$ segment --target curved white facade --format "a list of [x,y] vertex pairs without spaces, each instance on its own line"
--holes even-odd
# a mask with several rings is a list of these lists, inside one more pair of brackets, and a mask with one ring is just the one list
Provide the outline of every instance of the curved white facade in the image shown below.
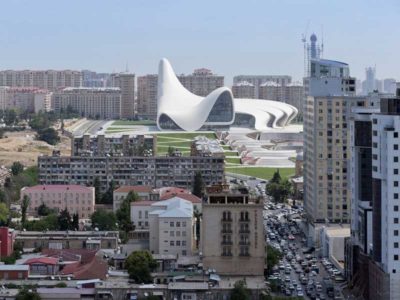
[[210,93],[207,97],[203,98],[194,94],[189,91],[180,83],[167,59],[162,59],[159,64],[158,85],[158,98],[157,125],[160,130],[170,129],[174,130],[195,131],[206,125],[216,126],[231,125],[236,123],[236,119],[240,116],[243,119],[250,120],[251,127],[257,130],[265,130],[269,128],[284,127],[297,115],[297,109],[294,107],[285,103],[267,100],[245,99],[234,99],[230,89],[226,87],[219,88]]

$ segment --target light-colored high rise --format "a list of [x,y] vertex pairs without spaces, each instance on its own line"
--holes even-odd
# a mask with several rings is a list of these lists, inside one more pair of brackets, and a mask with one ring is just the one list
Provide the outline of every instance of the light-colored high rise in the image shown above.
[[229,186],[221,185],[207,188],[207,202],[202,205],[201,237],[200,242],[202,246],[203,264],[205,269],[215,269],[220,275],[260,276],[264,275],[265,251],[263,217],[263,202],[259,199],[253,199],[249,194],[247,190],[230,190]]
[[238,75],[233,77],[233,83],[234,85],[244,81],[253,84],[255,87],[255,94],[254,98],[259,99],[261,98],[259,92],[259,87],[263,84],[267,82],[274,82],[280,85],[284,86],[290,83],[291,83],[292,79],[291,76],[285,75]]
[[120,117],[124,119],[132,119],[135,114],[135,74],[127,73],[115,73],[111,75],[111,86],[120,88],[121,94],[121,112]]
[[71,87],[80,87],[82,84],[82,74],[80,71],[66,70],[24,70],[20,71],[10,70],[0,71],[0,86],[19,87],[33,87],[45,89],[52,91],[58,88]]
[[137,112],[138,116],[149,119],[155,120],[157,116],[157,97],[158,75],[154,74],[150,74],[143,76],[138,76],[137,81]]
[[194,70],[193,74],[187,75],[182,74],[177,76],[182,85],[191,92],[199,96],[206,96],[216,89],[220,87],[224,86],[224,76],[220,76],[212,73],[209,69],[202,68]]
[[122,110],[121,101],[121,90],[118,88],[67,88],[53,93],[51,98],[51,108],[58,113],[61,110],[71,109],[88,118],[99,119],[120,119]]
[[30,87],[0,87],[0,109],[3,110],[8,109],[12,109],[17,110],[21,112],[25,112],[36,113],[40,111],[49,111],[50,107],[50,102],[51,94],[49,91],[42,89]]
[[255,97],[255,86],[249,82],[243,81],[244,82],[239,82],[233,85],[232,88],[232,92],[234,97],[237,98],[243,98],[254,99]]

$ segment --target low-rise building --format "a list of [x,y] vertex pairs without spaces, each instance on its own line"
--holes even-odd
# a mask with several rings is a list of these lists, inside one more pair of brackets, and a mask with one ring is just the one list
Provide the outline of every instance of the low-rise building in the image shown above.
[[12,228],[11,230],[7,227],[0,227],[0,256],[2,257],[6,257],[10,256],[13,252],[14,242],[14,231]]
[[151,206],[151,210],[148,214],[149,218],[150,240],[150,251],[155,254],[177,254],[185,256],[189,256],[193,254],[195,242],[194,239],[194,229],[193,206],[189,201],[175,197],[168,200],[155,202]]
[[24,262],[24,265],[28,265],[30,270],[30,274],[35,275],[56,275],[59,271],[59,261],[57,258],[51,257],[39,257],[37,258],[31,258]]
[[156,154],[156,135],[135,135],[107,136],[102,134],[93,136],[88,134],[81,136],[73,136],[71,140],[71,156],[100,156],[109,155],[116,156],[120,155],[127,156],[152,156]]
[[21,189],[21,201],[26,195],[29,199],[28,214],[33,215],[37,215],[39,206],[43,204],[57,212],[67,209],[70,214],[78,214],[79,218],[88,219],[94,211],[95,201],[95,191],[94,187],[89,187],[78,185],[61,185],[38,185],[30,187],[25,187]]
[[113,208],[114,212],[118,210],[119,209],[122,202],[127,195],[131,192],[133,192],[137,194],[142,201],[155,201],[159,200],[159,196],[157,192],[151,187],[153,186],[135,185],[137,186],[121,186],[115,190],[113,192]]
[[224,157],[224,150],[220,144],[217,140],[212,140],[208,138],[205,136],[198,136],[194,138],[194,139],[191,146],[191,155],[194,156],[207,156]]
[[7,280],[24,280],[28,278],[29,274],[29,266],[27,265],[0,265],[0,279]]
[[116,249],[119,244],[119,231],[47,231],[43,232],[35,231],[17,231],[15,237],[15,241],[21,244],[24,249],[31,250],[39,248],[44,249],[86,249],[90,250],[111,249]]

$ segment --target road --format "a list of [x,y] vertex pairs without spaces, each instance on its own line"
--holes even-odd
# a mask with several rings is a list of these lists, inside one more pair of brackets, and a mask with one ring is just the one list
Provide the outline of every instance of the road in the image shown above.
[[[291,222],[287,219],[290,214],[293,217],[301,217],[302,207],[293,211],[287,205],[276,209],[266,209],[264,212],[264,221],[268,238],[267,243],[284,253],[283,257],[275,271],[274,275],[278,278],[276,282],[282,291],[277,295],[297,296],[299,291],[303,295],[304,299],[343,299],[340,292],[341,288],[340,285],[332,280],[330,275],[322,263],[323,259],[314,258],[314,251],[307,255],[302,252],[306,249],[305,239],[300,230],[296,227],[295,222]],[[329,286],[333,287],[333,293],[336,297],[328,297]],[[300,279],[303,275],[306,279],[303,285]],[[315,271],[317,268],[319,272],[311,272],[311,266],[313,266]],[[300,263],[304,261],[308,265],[303,267]],[[271,205],[267,200],[266,205]],[[290,241],[289,236],[294,239]],[[280,284],[286,281],[286,283]]]
[[81,136],[85,134],[89,134],[93,135],[97,133],[98,131],[102,129],[102,127],[109,121],[101,120],[89,120],[87,121],[77,128],[76,128],[72,134],[75,136]]

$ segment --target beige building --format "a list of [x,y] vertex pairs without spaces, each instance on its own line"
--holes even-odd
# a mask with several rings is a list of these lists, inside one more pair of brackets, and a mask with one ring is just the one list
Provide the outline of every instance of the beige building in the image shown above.
[[157,116],[157,103],[158,79],[158,75],[154,74],[149,74],[151,75],[139,76],[137,79],[137,114],[142,117],[155,120]]
[[89,187],[76,185],[37,185],[35,186],[22,188],[20,194],[21,202],[25,195],[28,196],[29,200],[28,214],[33,215],[37,215],[37,210],[40,205],[44,204],[51,209],[54,209],[57,213],[67,208],[70,214],[78,214],[79,218],[88,220],[94,211],[95,201],[95,191],[93,187]]
[[232,87],[232,91],[234,98],[247,98],[254,99],[255,97],[255,86],[252,84],[246,81],[242,81],[244,82],[239,82],[233,85]]
[[[151,254],[172,254],[185,256],[189,256],[193,255],[195,246],[193,208],[192,202],[175,197],[170,199],[156,202],[151,205],[151,209],[148,213],[149,231],[149,241]],[[146,212],[144,212],[144,217],[146,217]]]
[[130,119],[134,117],[135,113],[135,74],[125,73],[118,73],[114,74],[111,74],[111,84],[112,86],[120,88],[121,94],[121,108],[120,113],[121,111],[120,117],[124,119]]
[[47,90],[31,87],[0,87],[0,110],[13,109],[22,112],[36,113],[40,111],[49,111],[50,105],[51,93]]
[[135,193],[139,196],[141,201],[158,200],[158,193],[154,191],[154,190],[151,186],[141,185],[138,185],[134,186],[122,186],[113,191],[113,211],[115,212],[119,209],[121,204],[124,199],[129,193],[129,192],[133,192]]
[[203,68],[194,70],[193,74],[189,75],[179,75],[177,76],[180,81],[185,88],[196,95],[205,97],[213,91],[218,88],[224,86],[224,76],[220,76],[213,74],[211,70]]
[[230,190],[228,186],[215,186],[207,189],[207,202],[203,204],[203,212],[201,224],[201,237],[200,241],[202,250],[204,269],[215,269],[219,275],[261,276],[264,274],[265,254],[264,228],[263,219],[263,202],[259,199],[252,199],[246,189],[236,190]]
[[122,105],[122,101],[121,90],[118,88],[66,88],[64,89],[53,93],[51,100],[51,109],[57,112],[70,108],[80,114],[84,117],[96,119],[119,119],[123,108]]
[[72,87],[80,87],[82,84],[82,74],[80,71],[66,70],[23,70],[19,71],[11,70],[0,71],[0,86],[17,87],[33,87],[50,90],[52,91],[59,88]]
[[348,184],[350,173],[350,157],[351,153],[350,140],[350,119],[352,115],[351,110],[354,107],[368,107],[369,103],[366,97],[344,96],[330,96],[326,97],[308,97],[306,103],[304,121],[304,199],[306,212],[310,223],[323,223],[327,220],[331,223],[350,223],[350,209],[351,189]]

